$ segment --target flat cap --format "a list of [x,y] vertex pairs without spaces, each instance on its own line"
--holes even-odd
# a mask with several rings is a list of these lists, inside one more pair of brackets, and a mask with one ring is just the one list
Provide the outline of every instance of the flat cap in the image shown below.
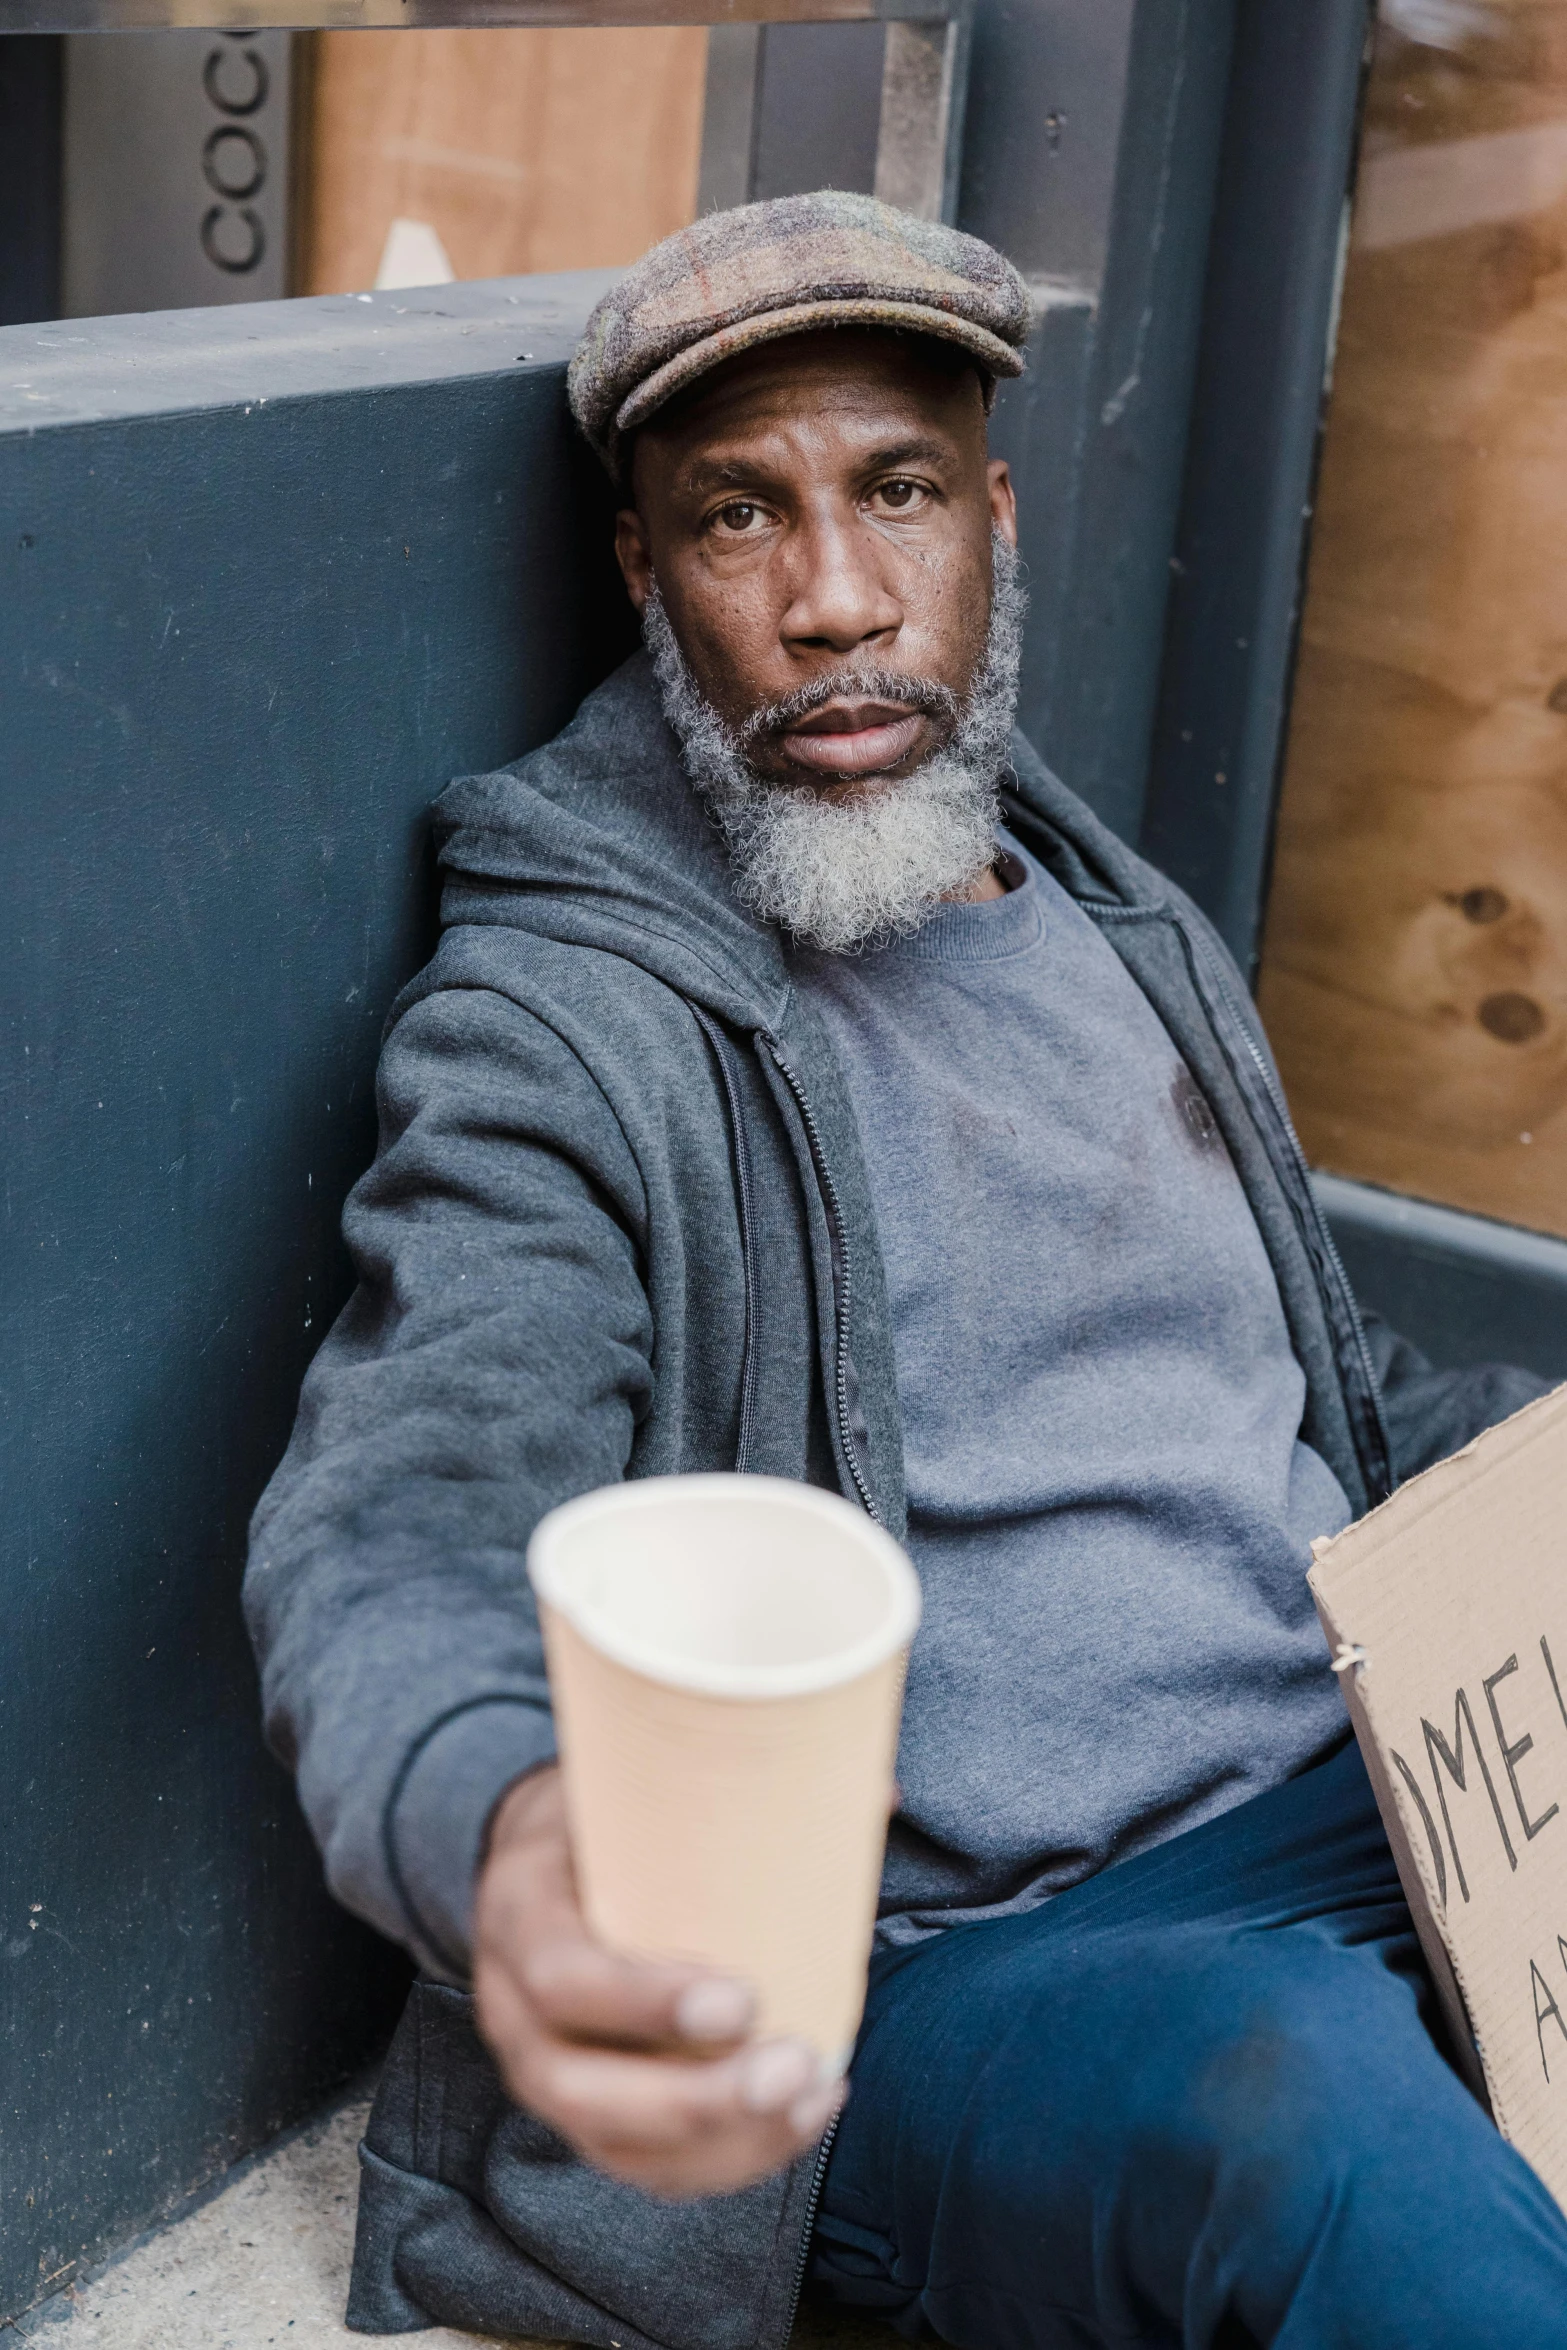
[[1017,269],[984,241],[852,192],[825,190],[712,213],[655,245],[596,305],[568,370],[569,399],[578,425],[613,475],[620,472],[622,439],[697,377],[735,355],[770,340],[831,326],[873,326],[932,335],[967,350],[988,380],[1021,374],[1030,317],[1029,293]]

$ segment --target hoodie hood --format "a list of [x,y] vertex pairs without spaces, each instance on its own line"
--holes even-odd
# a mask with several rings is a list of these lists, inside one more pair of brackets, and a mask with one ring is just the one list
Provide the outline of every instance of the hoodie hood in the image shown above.
[[781,1027],[791,989],[779,935],[744,908],[733,889],[723,842],[684,769],[676,739],[665,718],[650,660],[640,649],[588,696],[567,728],[545,746],[504,769],[455,781],[435,804],[435,828],[443,880],[442,925],[500,924],[626,956],[721,1017],[749,1029]]

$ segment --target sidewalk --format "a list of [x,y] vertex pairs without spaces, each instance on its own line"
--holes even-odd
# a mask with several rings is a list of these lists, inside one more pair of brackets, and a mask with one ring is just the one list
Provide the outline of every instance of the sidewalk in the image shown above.
[[[368,2100],[355,2100],[252,2164],[214,2198],[111,2263],[96,2279],[80,2284],[0,2330],[0,2350],[35,2341],[42,2350],[273,2350],[342,2350],[365,2341],[342,2326],[351,2248],[357,2173],[356,2147],[368,2113]],[[430,2350],[473,2350],[477,2338],[438,2328],[415,2338]]]
[[[375,2338],[349,2333],[342,2322],[350,2258],[358,2171],[356,2151],[369,2103],[360,2097],[247,2166],[233,2183],[186,2217],[122,2255],[99,2274],[0,2329],[0,2350],[144,2350],[353,2350]],[[835,2323],[813,2311],[797,2326],[791,2350],[896,2350],[895,2338],[884,2328]],[[497,2350],[493,2339],[438,2328],[406,2338],[420,2350]]]

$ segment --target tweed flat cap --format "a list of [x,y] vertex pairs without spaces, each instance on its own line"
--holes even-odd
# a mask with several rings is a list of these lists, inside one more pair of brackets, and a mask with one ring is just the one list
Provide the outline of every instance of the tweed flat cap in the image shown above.
[[1019,375],[1030,318],[1029,292],[1016,269],[988,244],[951,228],[915,218],[865,195],[827,190],[712,213],[654,246],[595,307],[568,371],[569,398],[577,423],[613,475],[620,471],[622,438],[702,373],[755,345],[818,328],[843,325],[884,327],[933,335],[969,351],[987,378]]

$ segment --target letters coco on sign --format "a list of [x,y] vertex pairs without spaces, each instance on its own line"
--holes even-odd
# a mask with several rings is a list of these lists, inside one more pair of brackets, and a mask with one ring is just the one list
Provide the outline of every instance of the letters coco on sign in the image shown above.
[[201,171],[208,188],[219,200],[207,206],[198,229],[202,251],[212,264],[229,275],[246,275],[260,266],[266,251],[265,225],[254,201],[267,183],[269,156],[254,118],[266,106],[271,81],[265,55],[248,33],[223,35],[205,58],[201,78],[204,97],[219,119],[206,134],[201,151]]
[[1567,1386],[1547,1396],[1413,1481],[1341,1536],[1316,1544],[1310,1580],[1419,1934],[1447,2013],[1459,2062],[1501,2128],[1567,2209]]
[[235,33],[183,30],[67,34],[64,112],[62,308],[71,317],[275,299],[287,294],[293,35],[276,29]]

